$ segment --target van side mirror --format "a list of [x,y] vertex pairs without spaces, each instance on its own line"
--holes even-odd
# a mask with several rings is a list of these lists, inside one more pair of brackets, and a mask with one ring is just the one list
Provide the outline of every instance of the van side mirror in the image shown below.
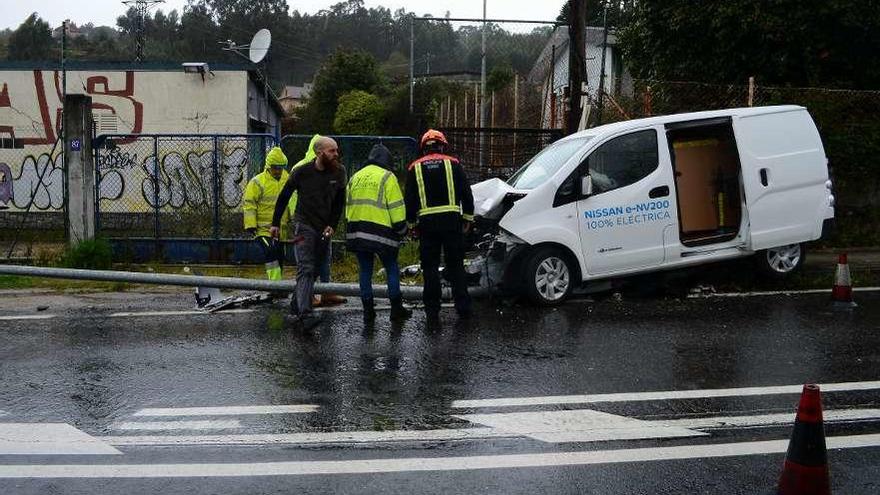
[[581,195],[585,197],[593,195],[593,185],[591,175],[587,175],[581,178]]

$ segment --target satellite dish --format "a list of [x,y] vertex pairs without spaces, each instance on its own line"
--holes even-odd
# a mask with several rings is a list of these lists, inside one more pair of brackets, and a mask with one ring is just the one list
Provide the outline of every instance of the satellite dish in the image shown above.
[[254,36],[249,46],[249,59],[256,64],[263,60],[267,54],[271,43],[271,32],[267,29],[260,29]]

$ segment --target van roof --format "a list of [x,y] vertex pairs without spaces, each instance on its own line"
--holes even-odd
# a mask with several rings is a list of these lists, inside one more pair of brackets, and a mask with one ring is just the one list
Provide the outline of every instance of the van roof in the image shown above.
[[629,130],[684,121],[707,119],[722,117],[744,117],[806,110],[803,106],[791,105],[779,105],[777,106],[747,107],[667,115],[630,120],[612,123],[584,130],[568,136],[564,140],[599,136]]

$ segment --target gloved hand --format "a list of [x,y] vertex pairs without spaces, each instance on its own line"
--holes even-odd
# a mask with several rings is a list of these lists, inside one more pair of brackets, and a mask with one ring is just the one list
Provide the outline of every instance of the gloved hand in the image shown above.
[[473,224],[473,222],[468,221],[464,221],[462,225],[462,231],[465,235],[471,231]]
[[245,232],[252,237],[255,237],[256,235],[256,229],[254,228],[247,228],[249,229],[245,229]]
[[270,235],[271,238],[275,239],[279,239],[280,235],[280,228],[276,226],[271,226],[269,231]]

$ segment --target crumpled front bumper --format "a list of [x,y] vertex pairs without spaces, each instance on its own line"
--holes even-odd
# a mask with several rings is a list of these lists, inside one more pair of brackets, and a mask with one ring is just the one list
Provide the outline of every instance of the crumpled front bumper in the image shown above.
[[468,276],[469,285],[484,288],[495,294],[508,294],[518,289],[519,282],[516,267],[521,254],[527,249],[528,245],[509,236],[502,234],[492,236],[477,244],[465,260],[465,269]]

